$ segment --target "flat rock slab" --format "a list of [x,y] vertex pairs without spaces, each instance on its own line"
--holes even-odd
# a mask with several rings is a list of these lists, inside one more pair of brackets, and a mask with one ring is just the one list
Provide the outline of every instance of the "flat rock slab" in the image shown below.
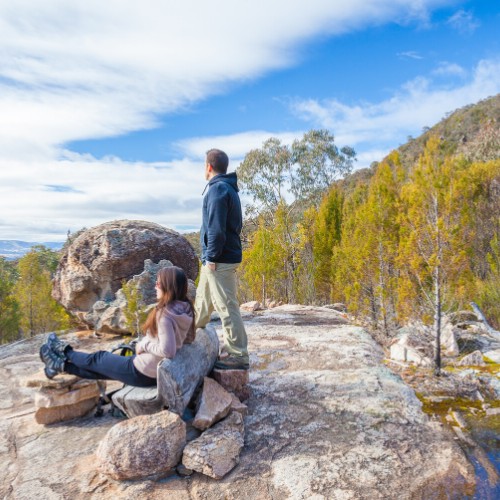
[[47,425],[63,422],[84,416],[86,414],[96,406],[100,396],[93,396],[87,399],[81,400],[74,404],[49,407],[39,407],[36,411],[34,416],[37,423]]
[[72,390],[60,389],[40,389],[35,398],[35,406],[39,407],[48,408],[71,405],[74,405],[84,400],[101,396],[100,395],[100,390],[98,385],[95,381],[90,384],[74,388]]
[[[160,498],[175,500],[213,500],[226,497],[239,500],[338,499],[355,500],[433,498],[441,486],[452,497],[452,489],[474,481],[474,470],[450,432],[428,419],[412,389],[382,363],[383,351],[363,329],[348,324],[343,315],[325,308],[282,306],[250,314],[245,320],[251,356],[248,411],[245,421],[245,444],[240,455],[240,463],[219,481],[196,472],[188,480],[175,476],[166,481],[141,480],[118,482],[96,472],[95,454],[98,444],[112,426],[121,421],[107,414],[98,420],[91,414],[83,418],[47,427],[35,424],[33,414],[9,418],[32,408],[37,388],[20,387],[19,380],[42,368],[36,339],[3,356],[0,350],[0,498],[17,500],[49,498],[59,500],[146,500]],[[111,345],[88,339],[85,350],[107,349]],[[214,321],[219,334],[222,339],[222,326]]]
[[24,378],[20,381],[20,385],[27,387],[35,387],[48,388],[59,389],[64,388],[76,383],[78,381],[82,379],[74,375],[66,374],[60,374],[56,375],[53,379],[48,379],[42,369],[36,373]]

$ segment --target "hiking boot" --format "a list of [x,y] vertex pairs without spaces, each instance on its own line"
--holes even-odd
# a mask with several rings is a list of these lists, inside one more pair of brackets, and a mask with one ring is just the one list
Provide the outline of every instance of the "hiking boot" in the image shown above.
[[231,356],[221,360],[217,360],[214,366],[215,369],[224,370],[249,370],[249,363],[240,360]]
[[70,344],[66,342],[61,342],[57,335],[52,332],[47,335],[46,342],[52,350],[59,354],[66,360],[65,351],[67,347],[71,348]]
[[64,366],[65,360],[60,353],[51,348],[51,347],[47,342],[41,346],[40,351],[40,359],[44,362],[45,366],[44,370],[47,378],[52,379],[56,375],[60,373],[64,372]]

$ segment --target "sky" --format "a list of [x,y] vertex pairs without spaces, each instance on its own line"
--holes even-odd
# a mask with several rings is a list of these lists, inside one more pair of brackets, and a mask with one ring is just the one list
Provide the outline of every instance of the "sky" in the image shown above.
[[[114,220],[135,219],[152,221],[181,232],[198,230],[200,226],[205,152],[213,147],[225,150],[230,158],[230,171],[235,170],[246,154],[274,135],[287,144],[314,128],[329,128],[338,146],[352,146],[357,154],[356,168],[366,167],[440,119],[449,111],[500,93],[500,3],[491,1],[421,0],[258,0],[237,2],[226,0],[145,0],[138,2],[127,0],[72,0],[20,0],[0,2],[0,238],[30,241],[64,241],[68,232]],[[250,200],[243,194],[243,205]]]

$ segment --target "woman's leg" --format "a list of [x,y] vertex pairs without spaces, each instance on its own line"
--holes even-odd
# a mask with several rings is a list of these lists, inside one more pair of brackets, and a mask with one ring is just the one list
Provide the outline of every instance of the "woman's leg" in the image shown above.
[[87,372],[92,372],[99,375],[100,378],[117,380],[131,386],[146,387],[156,385],[156,379],[148,377],[137,370],[133,363],[134,356],[122,356],[110,353],[106,351],[98,351],[91,354],[78,352],[68,348],[65,352],[67,358],[66,367],[71,374],[71,364]]
[[98,373],[79,367],[73,363],[66,361],[64,371],[67,373],[78,376],[78,377],[87,379],[106,380],[110,380],[110,378],[103,374]]

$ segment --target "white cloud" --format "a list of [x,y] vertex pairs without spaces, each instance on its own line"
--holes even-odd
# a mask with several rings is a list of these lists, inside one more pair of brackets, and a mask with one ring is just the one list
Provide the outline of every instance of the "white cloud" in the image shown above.
[[[370,151],[396,145],[398,141],[405,142],[407,135],[419,135],[423,126],[433,126],[448,112],[500,92],[500,61],[482,60],[472,72],[472,76],[467,82],[455,87],[440,87],[433,84],[431,79],[420,77],[409,82],[391,98],[376,104],[365,102],[350,106],[342,103],[335,99],[322,101],[312,99],[304,100],[296,100],[293,104],[293,110],[301,117],[317,126],[327,127],[333,131],[339,144],[348,144],[360,151]],[[361,160],[357,166],[363,166]]]
[[461,34],[472,34],[480,25],[479,20],[474,17],[471,11],[459,10],[452,16],[447,20],[447,24],[458,30]]
[[402,59],[410,59],[408,58],[420,60],[424,58],[418,54],[418,53],[414,51],[410,51],[408,52],[404,52],[396,54]]
[[[64,144],[75,140],[110,137],[157,126],[158,115],[180,110],[196,101],[226,90],[228,85],[258,77],[271,70],[294,64],[300,56],[297,48],[319,35],[335,35],[386,22],[406,22],[410,19],[426,19],[428,11],[452,0],[301,0],[255,0],[251,2],[189,0],[184,2],[169,0],[107,0],[73,0],[18,0],[0,3],[0,205],[0,238],[46,239],[49,234],[65,234],[67,229],[123,217],[143,217],[170,225],[198,225],[200,217],[197,194],[204,181],[193,161],[173,162],[168,170],[157,170],[158,165],[123,162],[117,159],[99,160],[63,151]],[[181,147],[198,159],[203,141],[186,141]],[[237,137],[229,150],[240,156],[245,144],[252,142],[248,137]]]
[[467,73],[464,68],[457,64],[456,63],[442,62],[437,69],[432,72],[434,75],[445,76],[454,76],[465,77]]
[[263,142],[272,137],[277,137],[285,144],[290,145],[294,139],[302,137],[303,131],[293,132],[274,133],[263,131],[250,131],[242,133],[223,136],[200,137],[179,141],[175,145],[180,151],[189,157],[199,159],[204,161],[206,151],[215,147],[222,149],[227,153],[231,160],[241,160],[249,150],[262,147]]

